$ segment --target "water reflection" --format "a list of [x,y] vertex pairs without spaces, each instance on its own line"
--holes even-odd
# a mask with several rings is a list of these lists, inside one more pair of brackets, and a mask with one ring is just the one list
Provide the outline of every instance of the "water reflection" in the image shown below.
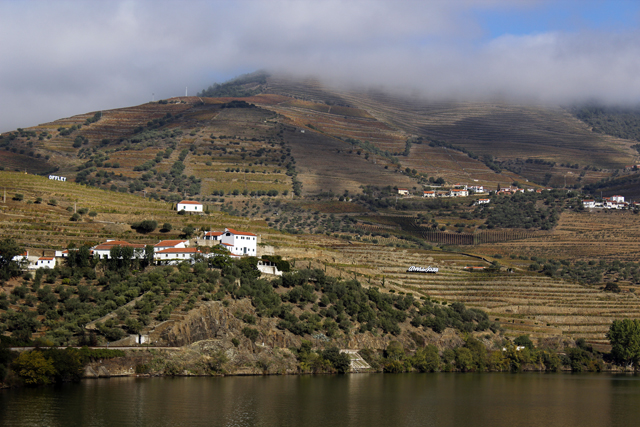
[[0,426],[7,426],[251,426],[440,426],[599,426],[627,426],[636,424],[639,417],[640,379],[634,376],[543,374],[403,374],[399,375],[359,374],[344,376],[236,377],[218,378],[171,378],[88,380],[78,384],[47,388],[0,391]]

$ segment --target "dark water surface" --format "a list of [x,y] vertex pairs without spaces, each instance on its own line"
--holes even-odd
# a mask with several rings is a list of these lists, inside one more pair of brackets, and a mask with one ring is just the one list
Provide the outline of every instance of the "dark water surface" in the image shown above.
[[358,374],[342,376],[295,376],[196,378],[118,378],[93,380],[57,387],[0,391],[0,426],[284,426],[347,426],[360,427],[391,426],[558,426],[567,427],[640,426],[640,376],[548,374]]

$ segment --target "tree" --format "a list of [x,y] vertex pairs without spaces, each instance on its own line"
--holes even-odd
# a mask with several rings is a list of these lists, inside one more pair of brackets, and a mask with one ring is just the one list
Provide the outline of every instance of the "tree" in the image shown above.
[[412,364],[418,371],[423,372],[435,372],[439,370],[440,366],[440,359],[437,348],[433,345],[429,345],[425,348],[418,349],[412,359]]
[[349,372],[351,368],[351,362],[350,358],[347,354],[343,353],[336,347],[332,347],[327,349],[322,352],[322,357],[330,362],[336,371],[341,374],[345,374]]
[[195,228],[191,226],[187,226],[182,229],[182,231],[183,233],[186,238],[190,238],[195,232]]
[[614,358],[618,363],[622,363],[628,366],[633,365],[637,366],[640,361],[640,319],[624,319],[622,320],[614,320],[607,333],[607,337],[610,341],[612,346],[612,354]]
[[56,373],[53,363],[50,359],[45,358],[42,352],[34,350],[35,351],[23,352],[13,361],[14,371],[23,379],[26,384],[31,385],[37,385],[50,384],[53,377]]
[[528,349],[534,349],[535,347],[533,343],[529,337],[529,335],[522,335],[517,337],[514,341],[514,343],[518,346],[523,346]]
[[159,231],[163,232],[167,232],[172,230],[172,225],[169,223],[164,223],[161,230]]
[[153,220],[144,220],[140,222],[133,223],[131,227],[141,233],[148,233],[154,231],[157,227],[157,222]]
[[15,257],[23,253],[25,250],[12,239],[8,238],[0,241],[0,280],[6,280],[12,277],[15,277],[21,274],[19,262],[14,260]]

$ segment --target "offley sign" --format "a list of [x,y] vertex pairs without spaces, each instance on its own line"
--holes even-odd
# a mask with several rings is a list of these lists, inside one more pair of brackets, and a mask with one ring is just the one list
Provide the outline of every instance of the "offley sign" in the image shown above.
[[51,175],[49,175],[49,179],[52,180],[62,181],[66,181],[66,177]]
[[437,267],[422,267],[412,266],[407,269],[407,272],[429,273],[435,273],[439,272]]

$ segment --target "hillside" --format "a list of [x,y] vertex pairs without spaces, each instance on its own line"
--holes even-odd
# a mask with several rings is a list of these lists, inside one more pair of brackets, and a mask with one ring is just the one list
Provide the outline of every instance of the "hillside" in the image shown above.
[[[282,255],[298,268],[318,269],[333,277],[357,279],[365,288],[378,287],[382,293],[398,295],[402,292],[440,302],[461,302],[469,307],[482,309],[512,337],[525,333],[541,339],[563,336],[586,339],[595,344],[606,344],[604,335],[611,321],[621,317],[640,317],[640,303],[635,293],[640,285],[640,267],[637,262],[640,238],[636,215],[630,211],[597,213],[564,211],[553,231],[526,233],[515,230],[521,237],[517,240],[480,244],[473,246],[431,245],[409,233],[402,219],[423,219],[424,212],[406,212],[399,217],[395,210],[362,213],[363,207],[354,203],[317,201],[308,206],[295,201],[277,204],[279,222],[273,223],[276,202],[254,207],[238,201],[233,209],[238,216],[230,215],[219,202],[207,204],[208,213],[204,215],[178,215],[169,203],[82,185],[13,172],[0,172],[0,187],[7,190],[7,202],[0,204],[0,228],[3,238],[12,238],[35,254],[53,255],[52,250],[87,244],[92,245],[110,238],[148,244],[163,239],[180,238],[183,227],[192,226],[198,233],[230,227],[260,234],[263,250]],[[195,300],[191,301],[192,288],[185,296],[178,289],[171,298],[181,298],[168,312],[176,322],[185,319],[188,312],[207,302],[204,294],[213,292],[194,293]],[[130,225],[146,219],[172,224],[170,232],[157,230],[146,234],[135,232]],[[440,267],[437,276],[405,272],[410,265]],[[429,216],[444,226],[451,219],[449,211],[430,211]],[[471,274],[463,269],[468,265],[490,267],[496,263],[500,269]],[[3,284],[3,292],[10,295],[21,280]],[[617,284],[619,292],[603,292],[603,283]],[[70,221],[74,210],[84,212],[79,221]],[[22,200],[14,200],[16,194],[22,194]],[[151,322],[149,332],[158,324]],[[444,232],[453,237],[456,232]],[[561,198],[553,204],[564,203]]]
[[[591,131],[588,125],[561,108],[523,106],[493,103],[437,103],[397,97],[377,92],[332,89],[312,80],[303,81],[255,73],[200,93],[218,96],[214,98],[182,97],[126,108],[89,113],[3,134],[0,140],[0,164],[6,169],[42,174],[55,173],[89,185],[174,201],[187,196],[207,199],[232,193],[317,195],[326,192],[354,192],[366,185],[419,188],[429,183],[428,178],[442,178],[449,183],[476,183],[493,189],[513,182],[572,187],[598,182],[635,161],[638,153],[633,147],[634,142]],[[241,98],[219,97],[230,94]]]

